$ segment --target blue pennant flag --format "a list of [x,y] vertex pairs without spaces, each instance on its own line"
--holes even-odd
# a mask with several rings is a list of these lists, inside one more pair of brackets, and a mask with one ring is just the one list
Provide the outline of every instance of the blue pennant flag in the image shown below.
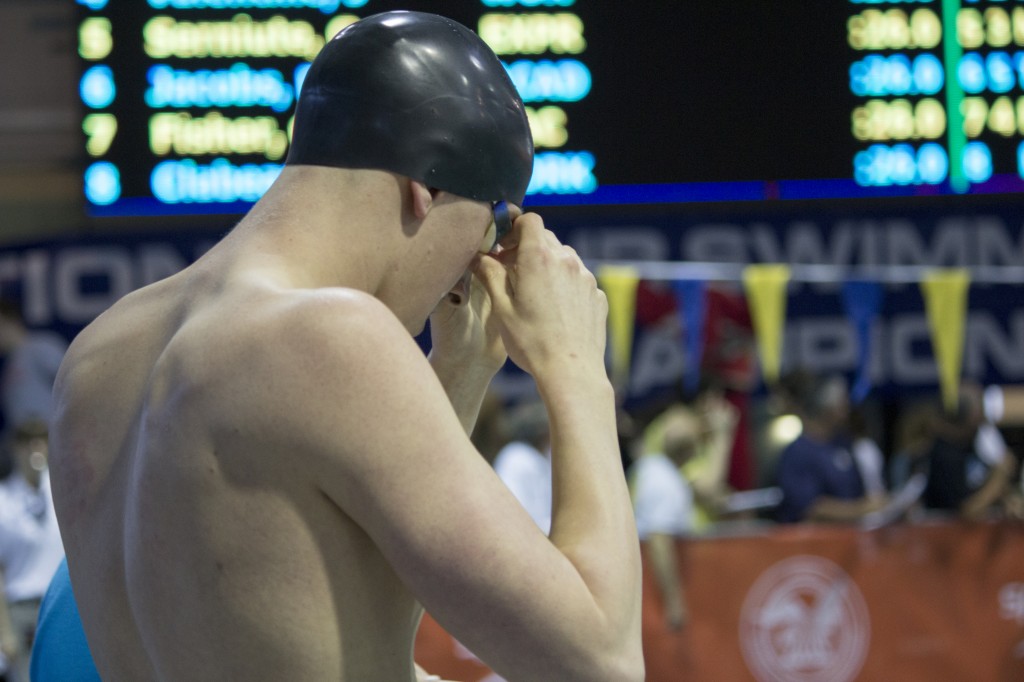
[[699,383],[703,349],[706,312],[706,283],[701,280],[675,280],[672,284],[681,317],[686,362],[684,385],[690,393],[696,392]]
[[857,280],[849,280],[843,283],[843,297],[845,309],[857,335],[858,348],[857,374],[851,390],[851,401],[856,404],[862,402],[871,390],[870,363],[872,354],[871,329],[873,323],[880,313],[884,293],[882,285],[877,281]]

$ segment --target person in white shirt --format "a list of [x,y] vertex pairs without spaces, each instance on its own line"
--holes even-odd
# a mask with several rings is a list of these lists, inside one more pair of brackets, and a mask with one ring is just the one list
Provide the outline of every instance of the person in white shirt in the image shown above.
[[12,443],[14,470],[0,485],[0,565],[3,571],[3,597],[0,601],[0,651],[4,655],[7,668],[7,679],[11,682],[29,682],[28,667],[40,601],[65,554],[54,510],[48,471],[48,441],[46,424],[40,421],[30,421],[15,427]]
[[492,464],[499,477],[511,491],[546,535],[550,533],[552,508],[552,469],[550,455],[550,434],[547,415],[543,403],[535,400],[510,408],[506,416],[506,431],[512,439],[499,452]]
[[878,497],[887,494],[887,487],[884,476],[885,457],[877,442],[871,435],[868,426],[867,416],[862,405],[851,409],[848,418],[848,427],[851,440],[850,448],[855,463],[860,474],[866,497]]
[[679,579],[676,539],[690,534],[693,530],[694,516],[693,491],[680,469],[696,452],[702,429],[699,417],[685,405],[673,405],[655,419],[644,432],[644,453],[633,462],[629,473],[630,487],[639,537],[652,565],[665,605],[667,626],[674,631],[682,628],[688,618],[684,589]]

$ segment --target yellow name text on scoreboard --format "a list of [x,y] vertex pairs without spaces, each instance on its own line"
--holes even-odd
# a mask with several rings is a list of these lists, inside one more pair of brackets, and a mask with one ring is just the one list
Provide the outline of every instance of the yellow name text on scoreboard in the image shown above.
[[237,14],[228,21],[183,22],[167,16],[158,16],[149,20],[143,28],[144,48],[148,56],[161,59],[170,57],[187,58],[297,57],[311,60],[323,46],[324,40],[308,21],[291,21],[279,14],[264,21],[257,21],[245,14]]
[[356,15],[350,14],[342,14],[334,17],[328,22],[325,28],[324,34],[325,40],[330,40],[339,32],[348,26],[356,22],[361,18]]
[[584,51],[587,45],[583,35],[584,27],[582,20],[577,15],[570,13],[541,13],[519,14],[489,13],[481,16],[478,25],[478,34],[498,55],[519,54],[541,54],[547,52],[558,54],[578,54]]
[[228,118],[214,111],[196,119],[185,112],[172,113],[159,113],[151,116],[149,126],[150,148],[155,155],[164,156],[172,152],[179,155],[236,154],[261,154],[271,161],[281,159],[287,150],[288,138],[286,131],[281,129],[276,118],[271,116],[263,116]]
[[567,128],[568,118],[564,110],[557,106],[545,106],[540,108],[526,107],[526,112],[529,122],[534,143],[536,147],[556,148],[564,146],[568,139],[568,132]]

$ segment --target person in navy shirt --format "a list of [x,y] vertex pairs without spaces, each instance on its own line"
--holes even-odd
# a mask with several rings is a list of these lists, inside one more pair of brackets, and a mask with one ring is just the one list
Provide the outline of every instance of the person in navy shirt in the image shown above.
[[783,499],[776,512],[777,521],[788,523],[807,521],[853,522],[885,505],[885,495],[867,495],[846,432],[849,409],[846,382],[839,376],[817,377],[800,373],[791,376],[785,386],[803,423],[802,434],[782,451],[777,470],[777,483],[783,493]]

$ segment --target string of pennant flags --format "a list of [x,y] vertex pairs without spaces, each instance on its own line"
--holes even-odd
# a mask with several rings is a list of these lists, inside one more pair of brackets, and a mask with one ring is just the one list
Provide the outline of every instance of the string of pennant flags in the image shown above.
[[841,284],[844,308],[856,335],[858,351],[858,369],[851,387],[851,398],[858,403],[870,393],[871,326],[882,310],[885,284],[918,284],[922,294],[944,403],[950,411],[956,407],[963,361],[968,292],[972,283],[1024,283],[1024,266],[992,266],[977,268],[941,268],[921,266],[882,266],[847,268],[833,266],[786,264],[731,264],[654,261],[588,261],[609,302],[609,338],[612,378],[618,386],[628,381],[635,324],[637,289],[641,280],[670,282],[682,317],[686,360],[685,384],[693,390],[699,381],[707,282],[742,282],[750,311],[763,381],[771,385],[779,379],[786,317],[787,289],[790,282],[829,282]]

